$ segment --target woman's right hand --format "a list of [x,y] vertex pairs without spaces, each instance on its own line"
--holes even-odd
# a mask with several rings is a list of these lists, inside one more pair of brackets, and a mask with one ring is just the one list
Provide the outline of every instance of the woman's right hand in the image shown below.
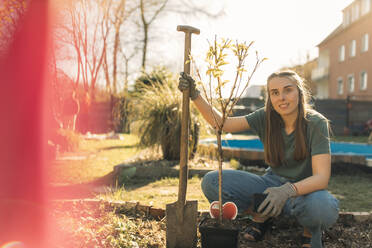
[[200,93],[198,89],[196,88],[195,81],[191,76],[184,72],[181,72],[180,75],[178,89],[182,92],[190,88],[190,96],[191,100],[195,100],[199,95]]

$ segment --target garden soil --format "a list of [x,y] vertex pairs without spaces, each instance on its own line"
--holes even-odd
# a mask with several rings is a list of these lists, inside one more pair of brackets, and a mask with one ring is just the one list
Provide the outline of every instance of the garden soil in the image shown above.
[[[60,243],[60,247],[70,248],[69,244],[74,244],[74,247],[111,247],[105,241],[109,235],[111,239],[118,234],[116,230],[114,233],[100,231],[96,236],[94,227],[100,228],[104,225],[110,225],[108,219],[101,217],[105,215],[103,209],[92,208],[85,206],[83,200],[80,204],[76,204],[68,208],[56,204],[53,211],[53,216],[56,218],[59,229],[58,234],[64,236],[70,236],[65,244]],[[371,218],[365,221],[357,222],[350,215],[349,218],[339,218],[338,222],[323,234],[324,247],[331,248],[372,248],[372,222]],[[275,221],[271,229],[263,241],[257,242],[252,242],[244,240],[242,231],[251,223],[250,219],[246,216],[240,216],[232,223],[241,230],[239,238],[239,248],[255,247],[260,248],[294,248],[300,247],[300,238],[303,230],[294,220],[281,218]],[[165,238],[166,228],[164,219],[159,221],[138,214],[128,213],[116,213],[117,218],[124,218],[124,222],[129,220],[138,226],[138,230],[133,230],[130,236],[138,244],[132,247],[146,247],[150,248],[161,247],[165,247]],[[77,230],[75,225],[71,226],[73,219],[81,226],[82,218],[85,226],[90,228],[80,228]],[[199,239],[198,248],[201,248],[200,235],[198,232]],[[68,225],[66,225],[66,216],[69,216]],[[125,234],[125,229],[120,230]]]

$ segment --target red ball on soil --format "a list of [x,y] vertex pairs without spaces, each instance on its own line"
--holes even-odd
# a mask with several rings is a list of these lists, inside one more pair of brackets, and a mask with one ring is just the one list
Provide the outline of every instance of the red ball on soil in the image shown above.
[[223,206],[223,217],[224,219],[228,219],[232,220],[236,218],[238,211],[237,206],[232,202],[226,202]]
[[[228,219],[232,220],[236,218],[238,211],[237,206],[232,202],[226,202],[222,207],[222,216],[224,219]],[[218,218],[219,214],[219,202],[217,201],[215,201],[211,203],[210,208],[210,214],[212,218]]]
[[215,201],[211,203],[210,208],[210,216],[213,218],[218,218],[219,214],[219,202],[217,201]]

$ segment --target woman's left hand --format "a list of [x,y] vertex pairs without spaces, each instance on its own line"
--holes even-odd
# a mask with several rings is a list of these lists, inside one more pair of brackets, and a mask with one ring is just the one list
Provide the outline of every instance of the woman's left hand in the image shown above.
[[[268,188],[262,193],[267,194],[268,194],[266,198],[260,205],[257,211],[259,213],[264,216],[273,217],[274,217],[278,216],[281,212],[286,202],[290,197],[294,197],[297,193],[296,192],[289,182],[288,182],[278,187],[272,187]],[[264,209],[262,213],[260,212]]]

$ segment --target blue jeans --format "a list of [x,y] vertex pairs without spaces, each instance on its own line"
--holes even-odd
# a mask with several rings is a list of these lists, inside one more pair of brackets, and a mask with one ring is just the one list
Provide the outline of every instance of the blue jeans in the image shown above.
[[[309,194],[292,198],[287,201],[282,211],[282,215],[295,217],[299,223],[310,231],[312,235],[311,244],[312,248],[322,248],[321,235],[323,230],[329,227],[337,221],[339,209],[338,208],[338,200],[325,190],[320,190]],[[262,176],[243,171],[235,170],[224,170],[222,174],[222,196],[223,202],[232,201],[237,205],[239,212],[243,212],[249,208],[252,203],[253,193],[261,193],[270,187],[278,187],[289,181],[286,179],[275,174],[270,170]],[[204,194],[210,202],[218,200],[218,171],[214,171],[206,174],[203,178],[201,185]]]

